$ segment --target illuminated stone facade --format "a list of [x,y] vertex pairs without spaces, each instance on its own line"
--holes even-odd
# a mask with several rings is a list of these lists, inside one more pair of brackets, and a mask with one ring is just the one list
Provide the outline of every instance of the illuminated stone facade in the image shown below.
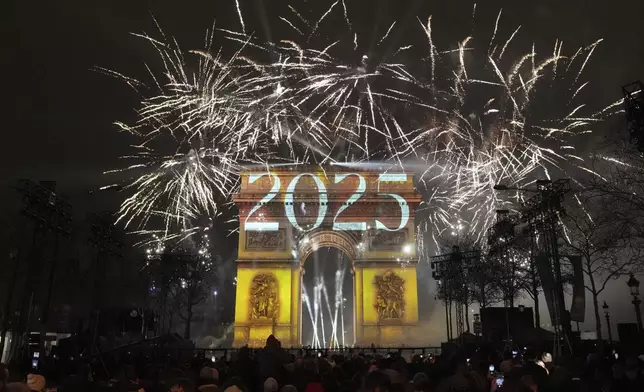
[[418,320],[415,225],[414,218],[420,199],[413,185],[412,176],[400,172],[383,174],[379,171],[351,171],[341,168],[298,167],[296,172],[278,167],[266,173],[266,168],[243,172],[240,192],[233,198],[239,210],[240,225],[234,345],[263,346],[268,335],[274,334],[286,348],[301,345],[302,288],[303,262],[317,249],[328,247],[339,248],[352,262],[354,297],[354,329],[356,346],[399,346],[414,335]]

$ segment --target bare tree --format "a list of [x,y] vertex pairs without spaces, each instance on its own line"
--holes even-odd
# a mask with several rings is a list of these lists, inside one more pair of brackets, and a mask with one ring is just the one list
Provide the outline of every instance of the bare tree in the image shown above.
[[493,284],[502,294],[506,306],[510,307],[514,307],[515,300],[521,297],[522,293],[527,291],[530,280],[530,254],[516,245],[512,245],[501,251],[491,256],[492,261],[491,263]]
[[177,314],[184,324],[184,331],[183,335],[185,339],[190,339],[192,324],[196,306],[205,301],[211,291],[212,285],[212,270],[211,265],[199,258],[183,264],[182,276],[178,281],[172,291],[173,299],[176,306]]
[[624,214],[624,223],[629,225],[630,229],[635,231],[637,236],[644,239],[644,155],[630,144],[618,133],[616,137],[606,139],[600,147],[601,153],[594,154],[591,158],[591,171],[595,173],[583,186],[593,193],[593,197],[607,200],[620,206],[617,213]]
[[561,237],[567,252],[581,256],[585,281],[585,287],[592,296],[597,335],[598,339],[602,340],[602,332],[599,305],[599,297],[609,281],[639,269],[643,255],[640,241],[631,229],[632,223],[623,209],[624,205],[608,194],[600,194],[590,191],[579,194],[574,197],[575,205],[567,209],[567,214],[563,219],[564,228]]
[[150,294],[149,299],[151,301],[150,305],[156,316],[156,335],[166,334],[171,331],[177,306],[173,293],[179,283],[182,259],[182,256],[166,251],[153,254],[148,253],[146,263],[142,272],[148,275],[149,283],[148,290]]
[[[448,308],[454,303],[458,306],[463,305],[467,311],[470,304],[477,303],[481,309],[498,303],[501,299],[501,291],[498,286],[498,281],[494,278],[499,272],[498,267],[493,258],[487,257],[484,251],[481,251],[475,236],[454,231],[458,234],[440,236],[438,243],[441,254],[454,254],[453,258],[449,267],[445,269],[445,277],[438,287],[438,297],[446,301]],[[464,311],[466,331],[470,332],[469,312]],[[467,260],[463,260],[464,251],[469,254]],[[474,258],[472,252],[476,252],[479,256]],[[460,257],[456,253],[461,252]]]
[[495,280],[495,270],[489,258],[481,254],[481,258],[469,269],[468,274],[467,285],[469,292],[468,296],[472,303],[477,303],[481,309],[494,305],[502,301],[502,294]]
[[154,241],[151,247],[147,249],[146,261],[143,271],[149,275],[150,279],[149,291],[153,307],[158,317],[158,333],[168,333],[173,329],[175,317],[183,323],[183,335],[186,339],[190,339],[193,319],[198,305],[205,301],[212,290],[217,268],[219,257],[213,258],[209,250],[210,245],[206,235],[199,243],[192,239],[188,242],[178,244],[168,250],[162,241]]

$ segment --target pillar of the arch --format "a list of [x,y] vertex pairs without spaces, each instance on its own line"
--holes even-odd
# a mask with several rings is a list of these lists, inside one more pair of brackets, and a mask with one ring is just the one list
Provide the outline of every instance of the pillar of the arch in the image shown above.
[[[298,332],[301,314],[297,312],[300,287],[299,267],[295,266],[291,263],[269,264],[259,262],[251,264],[246,263],[238,264],[236,294],[235,320],[234,331],[234,346],[239,347],[247,345],[251,347],[263,347],[268,336],[272,334],[281,341],[283,347],[291,347],[298,346]],[[262,274],[273,276],[277,283],[277,295],[279,307],[274,316],[269,318],[253,318],[251,310],[251,292],[254,278]]]
[[290,340],[290,346],[292,347],[301,346],[302,322],[302,288],[303,270],[300,266],[292,269],[291,290],[292,291],[291,296],[292,300],[291,307],[291,317]]
[[363,310],[362,275],[362,268],[354,268],[353,276],[354,278],[354,326],[355,346],[363,346],[363,334],[364,314]]
[[[415,266],[403,268],[395,264],[389,265],[373,263],[367,264],[357,263],[355,270],[355,302],[356,346],[366,347],[372,345],[379,347],[397,347],[414,345],[415,341],[419,339],[418,332],[418,309],[417,274]],[[377,311],[378,291],[376,280],[388,273],[393,273],[404,281],[403,290],[404,308],[403,317],[394,319],[382,319]]]

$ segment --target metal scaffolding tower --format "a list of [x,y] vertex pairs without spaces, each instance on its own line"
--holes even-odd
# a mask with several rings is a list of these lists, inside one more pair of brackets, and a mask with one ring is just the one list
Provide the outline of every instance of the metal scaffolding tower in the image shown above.
[[[30,327],[32,310],[40,303],[40,348],[43,348],[47,322],[49,317],[52,297],[58,263],[59,242],[62,237],[68,237],[71,233],[71,205],[55,193],[56,183],[51,181],[42,181],[38,183],[25,179],[20,179],[17,184],[16,190],[22,197],[23,204],[22,215],[29,221],[33,223],[33,232],[29,256],[26,265],[25,279],[16,331],[19,335],[14,341],[16,349],[20,349],[23,355],[28,354],[30,348],[28,336]],[[39,291],[36,279],[48,269],[46,297],[38,299]],[[42,253],[48,249],[52,252],[48,255]],[[44,261],[51,256],[49,266]],[[11,292],[8,301],[12,301],[13,289]],[[6,329],[3,324],[3,336]]]
[[559,341],[564,340],[570,348],[571,325],[568,313],[565,308],[563,285],[561,270],[561,257],[558,246],[559,222],[559,214],[564,212],[564,197],[570,190],[570,179],[560,179],[555,181],[545,180],[537,180],[535,189],[510,188],[503,186],[497,186],[496,190],[513,190],[527,192],[533,192],[534,196],[522,203],[520,211],[518,215],[502,213],[498,222],[488,233],[488,239],[489,243],[504,244],[514,241],[519,230],[519,225],[524,225],[523,231],[527,230],[532,239],[532,257],[542,257],[547,261],[542,276],[552,276],[553,285],[552,292],[545,293],[547,300],[550,296],[555,316],[553,322],[555,329],[555,354],[561,355],[562,351]]

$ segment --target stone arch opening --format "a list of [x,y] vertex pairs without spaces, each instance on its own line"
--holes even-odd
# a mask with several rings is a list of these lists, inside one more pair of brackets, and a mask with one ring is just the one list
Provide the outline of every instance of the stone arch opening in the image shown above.
[[337,247],[327,246],[317,248],[301,261],[301,287],[302,295],[297,299],[300,319],[298,345],[320,348],[335,348],[353,346],[355,342],[355,278],[353,272],[353,261],[344,251]]
[[[327,340],[325,327],[329,326],[329,323],[320,323],[321,331],[325,333],[324,337],[314,329],[313,336],[317,335],[318,341],[317,345],[323,346],[353,345],[356,340],[356,296],[355,263],[359,256],[360,240],[355,234],[322,228],[304,234],[298,241],[297,251],[300,274],[300,285],[302,294],[298,300],[299,319],[298,332],[298,344],[305,344],[314,337],[308,338],[309,332],[304,327],[318,322],[314,305],[316,301],[315,289],[311,290],[311,285],[307,288],[307,280],[311,282],[311,276],[306,276],[305,267],[310,263],[316,263],[315,256],[326,250],[334,250],[344,256],[343,260],[346,264],[346,272],[349,276],[343,275],[343,283],[348,282],[350,289],[342,286],[342,303],[336,305],[338,292],[328,293],[329,288],[338,289],[337,282],[324,282],[323,288],[327,290],[326,295],[331,295],[333,299],[320,298],[319,293],[317,299],[318,305],[324,305],[332,302],[336,307],[330,311],[338,310],[340,317],[330,324],[335,336]],[[350,323],[343,322],[342,318],[348,316],[344,310],[347,305],[350,309]],[[324,315],[326,310],[328,316],[336,315],[325,308],[317,312],[318,315]],[[329,272],[328,265],[319,272]],[[316,345],[314,340],[311,345]]]
[[360,242],[356,236],[346,232],[327,230],[329,229],[318,229],[305,234],[299,239],[297,248],[298,262],[302,265],[312,253],[321,248],[327,247],[336,248],[348,256],[352,263],[358,258],[358,250]]

